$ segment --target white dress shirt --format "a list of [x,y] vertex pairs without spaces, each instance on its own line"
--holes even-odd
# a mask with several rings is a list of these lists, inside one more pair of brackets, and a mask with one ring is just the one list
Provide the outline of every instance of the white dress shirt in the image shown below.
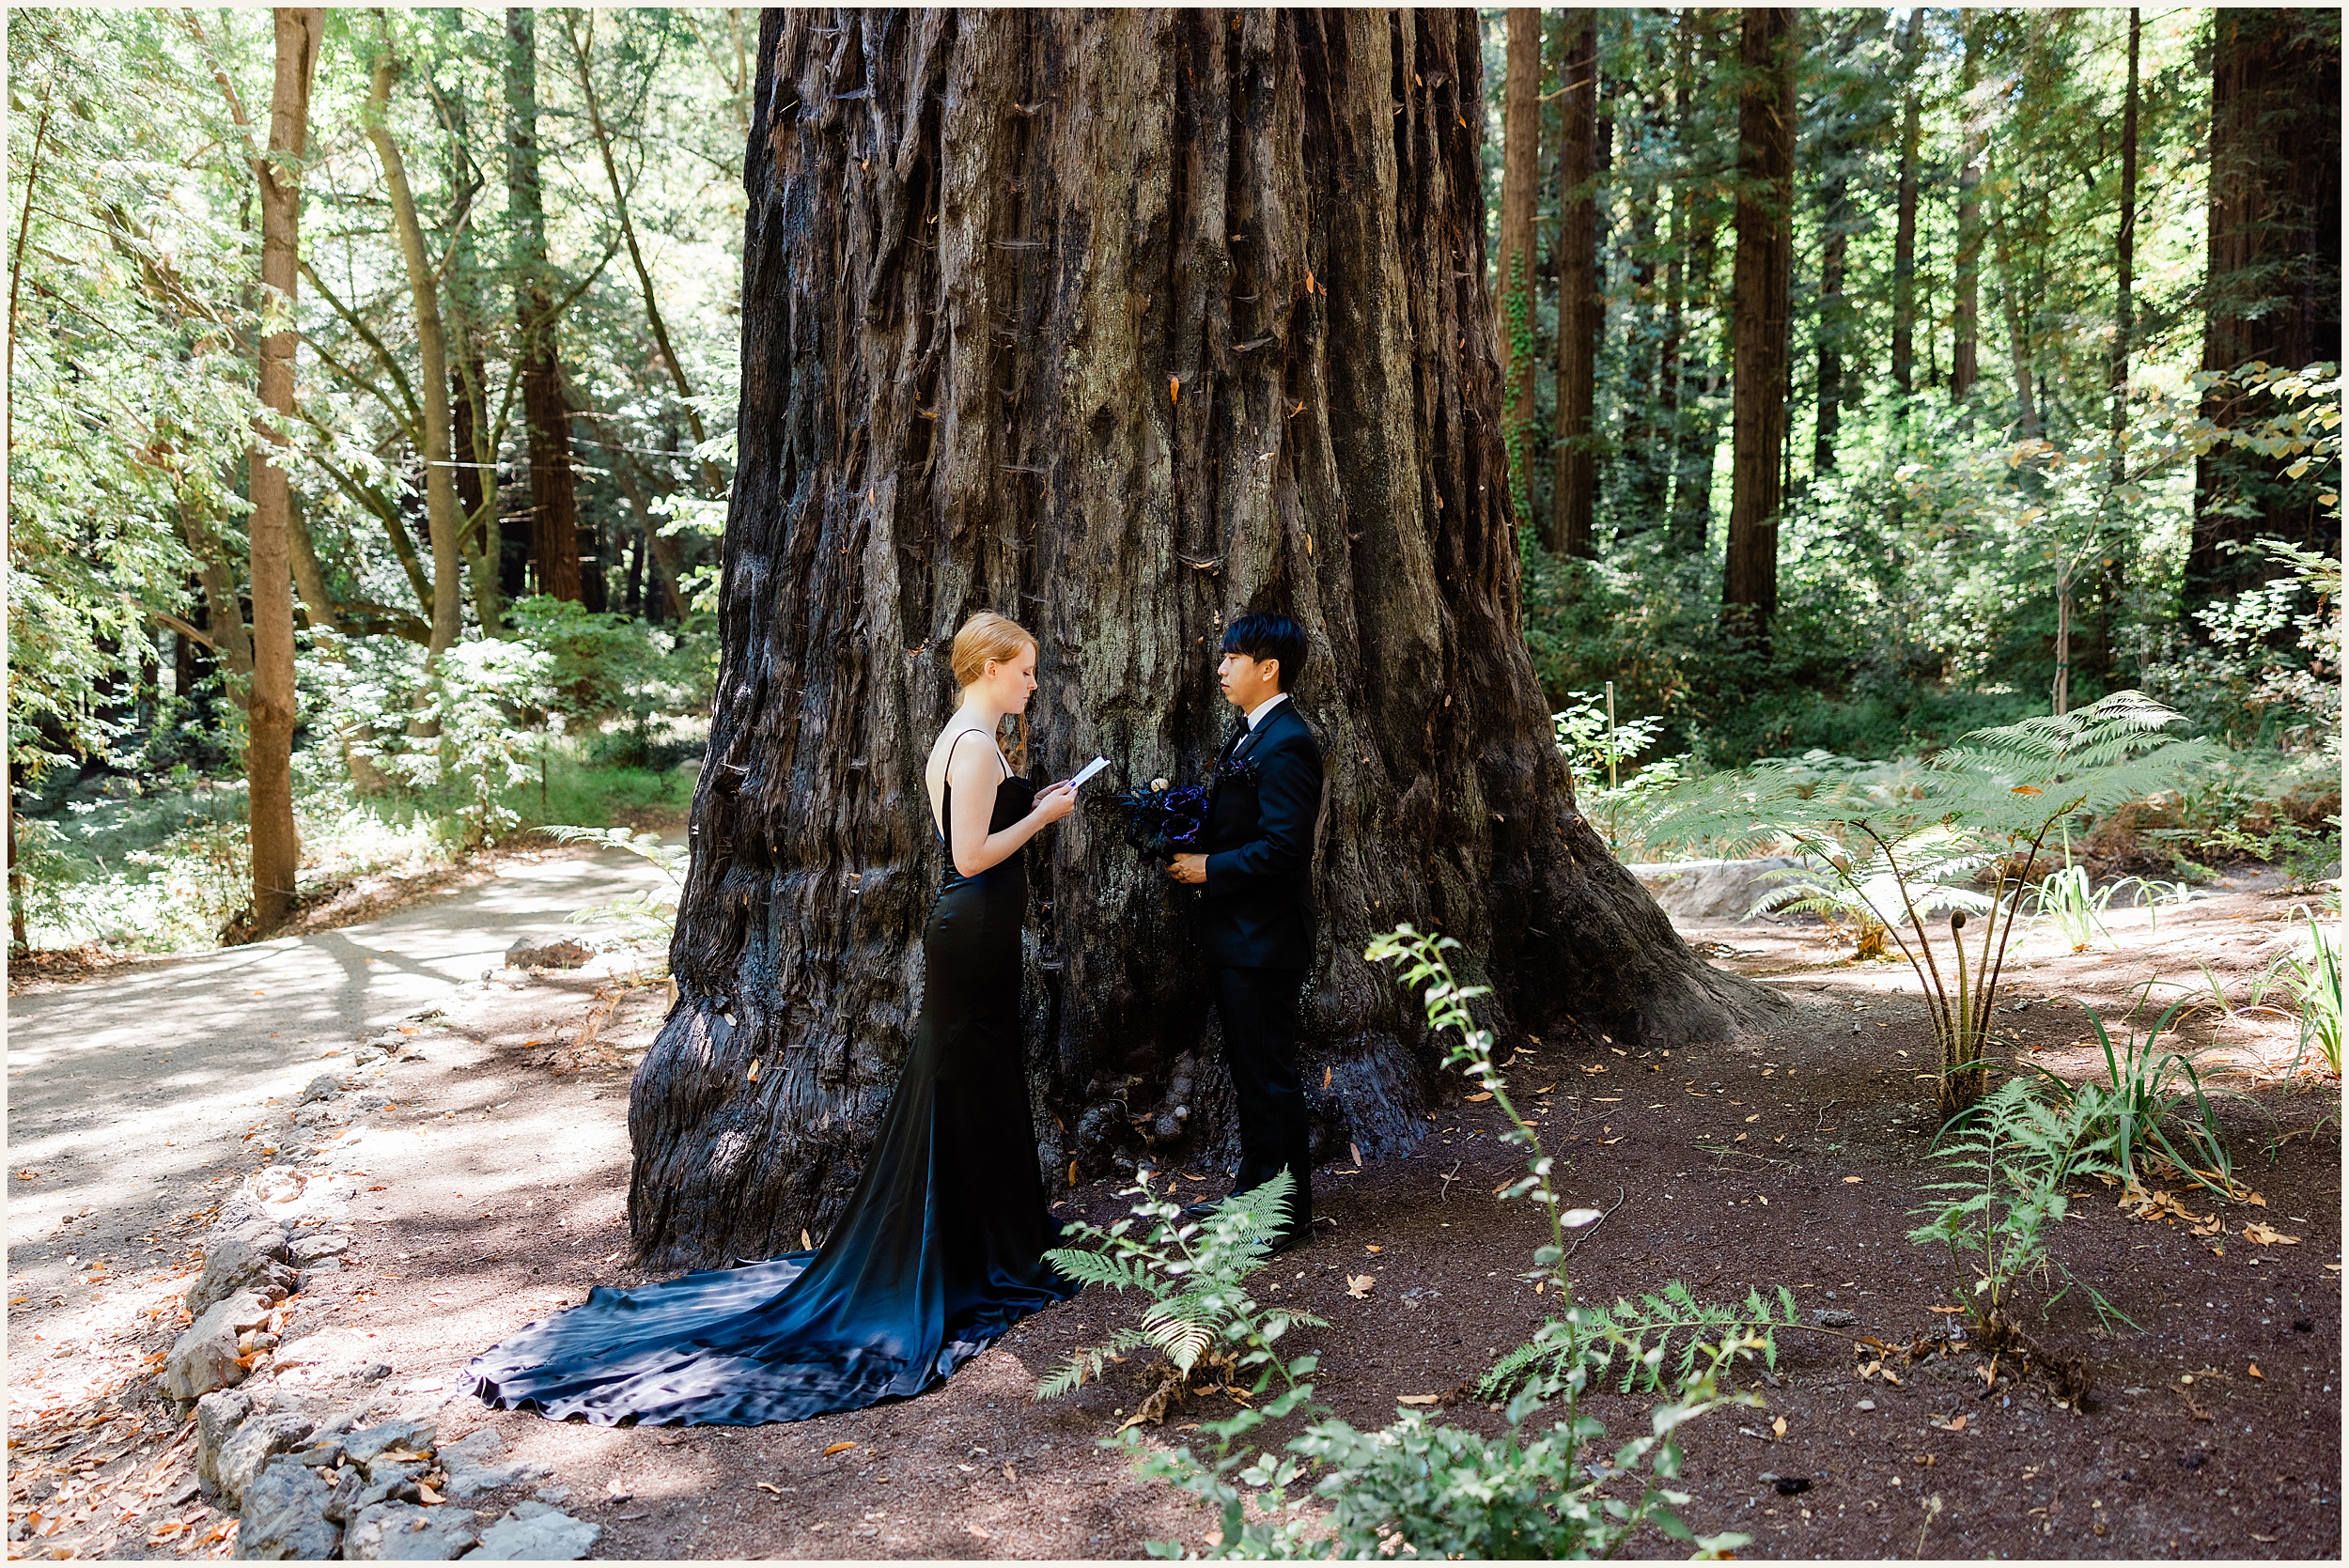
[[1276,692],[1275,694],[1249,711],[1246,716],[1246,722],[1252,732],[1256,729],[1274,707],[1287,698],[1286,692]]

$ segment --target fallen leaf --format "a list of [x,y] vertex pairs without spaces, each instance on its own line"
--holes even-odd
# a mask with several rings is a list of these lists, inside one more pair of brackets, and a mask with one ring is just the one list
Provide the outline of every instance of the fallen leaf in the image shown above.
[[780,1486],[763,1481],[754,1483],[757,1488],[780,1496],[783,1490]]
[[1326,1090],[1331,1086],[1333,1067],[1326,1064],[1322,1087]]
[[1439,1402],[1440,1395],[1429,1394],[1398,1395],[1400,1404],[1409,1405],[1434,1405]]
[[2297,1245],[2302,1238],[2279,1233],[2263,1222],[2253,1222],[2246,1225],[2242,1234],[2245,1238],[2263,1246],[2276,1244]]
[[1363,1164],[1358,1143],[1349,1143],[1349,1149],[1353,1164],[1358,1168]]
[[1749,1124],[1760,1120],[1760,1113],[1750,1114],[1744,1121]]
[[1926,1309],[1929,1312],[1947,1315],[1961,1314],[1967,1310],[1963,1307],[1948,1306],[1934,1306]]
[[1493,1095],[1489,1091],[1466,1096],[1467,1103],[1479,1103],[1492,1099]]
[[1956,1433],[1965,1431],[1969,1418],[1961,1414],[1953,1417],[1936,1417],[1931,1420],[1930,1424],[1937,1429]]
[[1346,1281],[1348,1294],[1352,1298],[1367,1298],[1377,1282],[1376,1277],[1371,1275],[1348,1275]]
[[423,1502],[428,1505],[439,1504],[443,1500],[440,1494],[428,1483],[418,1483],[418,1496]]
[[842,1441],[830,1446],[823,1451],[823,1457],[830,1457],[833,1455],[852,1449],[858,1445],[852,1441]]
[[365,1190],[371,1191],[382,1191],[388,1189],[386,1186],[381,1184],[368,1186]]
[[2263,1380],[2263,1375],[2256,1363],[2250,1363],[2247,1374],[2249,1377]]
[[28,1170],[16,1172],[16,1179],[23,1181],[33,1180],[39,1175],[38,1172]]
[[1857,1176],[1844,1176],[1842,1181],[1847,1185],[1856,1185],[1864,1183],[1864,1178]]
[[1377,1244],[1365,1244],[1365,1251],[1372,1254],[1377,1254],[1383,1250],[1382,1247]]
[[1782,1415],[1774,1420],[1771,1425],[1771,1431],[1776,1437],[1783,1438],[1787,1430],[1787,1421]]

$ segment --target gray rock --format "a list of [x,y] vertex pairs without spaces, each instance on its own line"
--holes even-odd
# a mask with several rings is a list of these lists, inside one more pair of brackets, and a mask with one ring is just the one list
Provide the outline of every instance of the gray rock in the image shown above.
[[221,1449],[255,1410],[255,1403],[249,1393],[234,1389],[221,1389],[204,1396],[195,1403],[196,1435],[196,1482],[207,1493],[217,1493],[219,1486],[217,1462]]
[[1703,860],[1626,865],[1667,914],[1683,921],[1736,924],[1750,920],[1758,902],[1772,897],[1783,879],[1774,880],[1767,874],[1802,865],[1801,857],[1771,857],[1750,860]]
[[506,965],[511,968],[578,968],[594,956],[590,949],[574,940],[564,939],[536,946],[525,938],[516,939],[506,953]]
[[241,1290],[267,1296],[280,1296],[290,1292],[296,1281],[295,1271],[285,1263],[288,1235],[283,1229],[263,1223],[230,1232],[216,1227],[207,1239],[205,1266],[186,1297],[190,1311],[198,1314]]
[[484,1426],[459,1438],[442,1444],[437,1452],[444,1464],[462,1467],[476,1466],[495,1458],[505,1451],[506,1444],[503,1436],[492,1428]]
[[302,1090],[296,1101],[298,1106],[305,1106],[317,1102],[330,1099],[341,1090],[342,1086],[337,1074],[330,1072],[315,1076]]
[[542,1503],[523,1502],[481,1533],[479,1547],[468,1555],[468,1560],[570,1560],[585,1557],[601,1534],[599,1525],[573,1518]]
[[289,1455],[278,1454],[268,1461],[244,1495],[235,1553],[239,1560],[326,1560],[337,1556],[342,1531],[325,1516],[332,1491],[317,1474]]
[[257,1295],[241,1292],[212,1304],[173,1343],[160,1382],[163,1392],[183,1405],[196,1402],[216,1389],[232,1387],[245,1378],[248,1369],[239,1363],[238,1335],[267,1321],[269,1311]]
[[353,1517],[347,1529],[342,1555],[349,1560],[451,1560],[461,1555],[480,1538],[474,1513],[464,1509],[421,1507],[408,1503],[387,1502],[371,1506]]
[[546,1478],[552,1473],[547,1467],[531,1461],[518,1461],[504,1465],[453,1467],[447,1469],[444,1495],[456,1501],[476,1501],[498,1490],[530,1483]]
[[290,1256],[297,1265],[306,1265],[347,1252],[350,1247],[350,1237],[329,1234],[314,1234],[298,1237],[289,1244]]
[[305,1416],[290,1413],[252,1416],[222,1445],[214,1464],[214,1484],[229,1508],[240,1508],[260,1472],[273,1457],[297,1450],[315,1429],[315,1422]]
[[1839,1308],[1828,1308],[1814,1311],[1812,1314],[1814,1322],[1822,1327],[1833,1328],[1846,1328],[1856,1327],[1859,1320],[1853,1312]]
[[381,1423],[350,1433],[342,1442],[346,1454],[363,1465],[387,1451],[398,1451],[416,1455],[431,1453],[435,1449],[435,1424],[428,1421],[401,1419]]

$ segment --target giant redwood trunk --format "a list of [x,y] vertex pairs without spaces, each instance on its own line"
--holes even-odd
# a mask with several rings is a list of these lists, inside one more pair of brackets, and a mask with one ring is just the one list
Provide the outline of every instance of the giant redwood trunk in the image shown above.
[[1776,607],[1779,512],[1782,490],[1781,451],[1786,433],[1792,243],[1791,216],[1796,108],[1794,87],[1794,11],[1748,7],[1742,16],[1738,172],[1733,292],[1733,476],[1722,599],[1725,623],[1750,635],[1765,637]]
[[[2246,8],[2214,12],[2205,332],[2202,370],[2230,373],[2255,362],[2291,370],[2341,357],[2341,15],[2338,9]],[[2205,603],[2263,582],[2281,570],[2253,545],[2260,537],[2278,537],[2319,551],[2337,551],[2341,536],[2336,512],[2318,499],[2336,481],[2320,471],[2295,482],[2285,473],[2290,462],[2240,448],[2216,448],[2197,460],[2195,520],[2184,576],[2188,615]],[[2279,412],[2266,397],[2221,385],[2204,393],[2201,414],[2223,427],[2252,426]]]
[[[1023,735],[1028,755],[1060,775],[1099,752],[1115,784],[1203,777],[1230,719],[1213,677],[1220,627],[1251,609],[1293,613],[1310,637],[1296,698],[1325,741],[1330,780],[1315,843],[1323,938],[1306,997],[1305,1064],[1319,1152],[1378,1158],[1411,1148],[1446,1087],[1412,1000],[1360,956],[1370,935],[1406,921],[1456,937],[1505,1036],[1666,1042],[1728,1034],[1768,1002],[1695,958],[1578,812],[1522,640],[1478,176],[1482,98],[1474,12],[854,10],[765,12],[749,163],[740,458],[723,546],[719,693],[672,955],[679,999],[634,1084],[631,1228],[648,1259],[670,1265],[770,1254],[824,1227],[852,1186],[921,1005],[919,934],[942,870],[922,766],[955,700],[946,645],[974,610],[1010,613],[1040,638],[1039,691]],[[1039,1157],[1057,1183],[1151,1156],[1205,1163],[1234,1148],[1232,1109],[1185,891],[1133,855],[1099,786],[1085,809],[1032,845],[1027,1018]]]

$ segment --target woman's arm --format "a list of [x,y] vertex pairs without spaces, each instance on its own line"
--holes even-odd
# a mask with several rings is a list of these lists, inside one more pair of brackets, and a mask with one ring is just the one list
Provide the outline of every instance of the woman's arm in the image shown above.
[[956,870],[964,877],[976,877],[1005,860],[1043,828],[1066,816],[1074,810],[1076,792],[1064,783],[1039,792],[1030,814],[1002,831],[989,833],[996,785],[1003,774],[993,745],[958,747],[950,761],[948,779],[953,790],[950,829],[952,856]]

